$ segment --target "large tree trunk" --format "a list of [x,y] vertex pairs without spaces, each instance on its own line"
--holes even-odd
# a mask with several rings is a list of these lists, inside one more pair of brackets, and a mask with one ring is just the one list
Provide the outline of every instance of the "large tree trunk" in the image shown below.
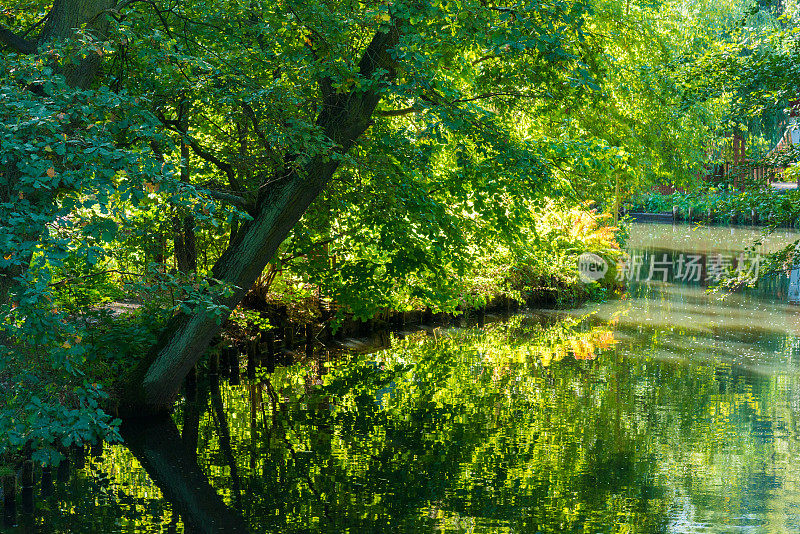
[[[288,164],[284,175],[260,201],[254,219],[240,228],[234,241],[223,254],[212,270],[213,277],[234,288],[232,295],[217,302],[231,309],[238,304],[274,255],[291,230],[328,183],[339,165],[338,158],[333,160],[318,155],[300,169]],[[205,352],[211,339],[220,329],[219,317],[208,313],[197,313],[176,315],[169,323],[152,351],[125,380],[122,410],[132,415],[153,413],[170,409],[187,373]],[[338,147],[341,153],[347,152],[370,125],[372,116],[381,96],[377,90],[358,90],[343,94],[327,93],[317,124]],[[394,78],[394,60],[390,52],[398,44],[399,32],[394,25],[389,32],[378,32],[365,50],[359,65],[361,75],[369,79],[382,69],[384,82]]]
[[[72,38],[83,26],[85,32],[92,34],[95,38],[104,39],[108,31],[108,19],[106,13],[115,6],[115,0],[55,0],[39,38],[38,44],[42,45],[51,40]],[[101,65],[102,57],[101,53],[88,53],[81,61],[64,67],[63,73],[69,86],[85,89],[89,87],[97,74]]]
[[[40,51],[42,46],[53,40],[68,39],[75,37],[78,31],[84,31],[101,40],[106,37],[109,25],[106,13],[116,6],[115,0],[54,0],[43,27],[37,38],[33,39],[18,35],[0,26],[0,45],[22,54],[34,54]],[[91,84],[98,72],[102,58],[100,53],[87,54],[79,61],[66,67],[63,72],[69,84],[74,87],[87,88]]]

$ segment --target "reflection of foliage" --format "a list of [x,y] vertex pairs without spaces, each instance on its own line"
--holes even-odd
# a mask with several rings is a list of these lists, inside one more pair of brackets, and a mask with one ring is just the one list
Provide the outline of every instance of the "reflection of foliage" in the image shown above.
[[504,324],[494,325],[484,331],[476,331],[471,337],[462,332],[455,334],[455,344],[466,342],[478,349],[487,362],[496,367],[518,364],[527,364],[546,366],[559,361],[570,355],[578,360],[593,360],[604,350],[612,348],[616,343],[612,330],[605,326],[587,327],[582,320],[565,318],[551,325],[544,326],[523,316],[515,316]]
[[[334,366],[329,374],[310,379],[303,368],[288,369],[272,380],[282,399],[274,407],[267,471],[280,475],[273,490],[295,477],[298,493],[291,492],[287,502],[268,500],[258,505],[266,511],[277,505],[288,515],[272,528],[296,531],[308,528],[302,517],[319,517],[315,530],[346,528],[356,531],[439,529],[456,531],[469,525],[477,532],[506,527],[519,532],[607,531],[656,532],[664,530],[669,511],[681,503],[664,486],[694,495],[683,477],[675,478],[674,464],[693,465],[695,488],[707,488],[737,454],[750,463],[771,453],[771,447],[752,447],[760,438],[743,426],[760,402],[755,384],[762,380],[732,376],[710,365],[684,366],[648,360],[633,362],[614,351],[594,362],[566,359],[543,368],[537,358],[520,359],[507,356],[550,346],[591,338],[608,341],[608,329],[562,324],[549,328],[519,323],[489,331],[407,338],[391,351]],[[245,400],[233,395],[227,399],[233,404]],[[722,440],[736,431],[741,438]],[[697,458],[698,447],[708,452]],[[658,346],[658,336],[648,342]]]
[[[123,446],[105,447],[102,458],[87,458],[85,470],[73,470],[65,493],[56,489],[55,498],[37,499],[35,516],[22,517],[20,532],[42,531],[55,533],[90,534],[101,532],[165,532],[178,525],[179,519],[143,470],[131,468],[138,465],[134,456]],[[45,527],[34,528],[32,521]]]
[[[377,355],[348,355],[333,363],[321,361],[281,369],[247,386],[211,388],[211,399],[201,401],[198,435],[198,461],[227,503],[242,512],[254,532],[406,532],[440,530],[447,532],[664,532],[674,517],[691,522],[713,521],[703,510],[723,510],[727,517],[744,515],[758,498],[774,509],[776,525],[794,513],[791,500],[783,503],[774,498],[774,488],[799,489],[796,376],[766,376],[711,359],[690,364],[673,359],[691,331],[679,329],[665,333],[658,327],[611,327],[575,320],[544,325],[531,318],[520,317],[485,330],[443,331],[409,336]],[[130,483],[128,494],[140,495],[149,485],[115,446],[106,461],[113,488]],[[166,520],[166,512],[151,503],[136,530],[145,530],[150,521]],[[193,434],[190,402],[176,415],[185,436]],[[795,344],[777,342],[775,348],[790,355]],[[718,351],[719,337],[709,338],[705,351]],[[120,515],[131,517],[131,511],[119,500]]]

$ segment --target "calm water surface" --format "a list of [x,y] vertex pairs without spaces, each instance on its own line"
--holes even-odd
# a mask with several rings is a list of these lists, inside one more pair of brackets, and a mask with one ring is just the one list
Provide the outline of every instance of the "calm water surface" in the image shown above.
[[[625,298],[564,313],[530,314],[490,327],[488,332],[441,330],[394,339],[392,348],[375,353],[332,356],[321,352],[317,360],[280,369],[238,386],[208,383],[179,405],[173,418],[144,427],[125,427],[126,445],[109,446],[46,498],[37,496],[35,515],[18,513],[13,531],[70,532],[296,532],[388,532],[773,533],[800,532],[800,308],[787,303],[788,280],[775,279],[754,291],[723,296],[704,291],[719,256],[735,258],[758,230],[639,224],[633,228],[628,251],[642,265]],[[679,279],[680,255],[696,255],[700,281]],[[765,251],[800,237],[785,231],[765,244]]]

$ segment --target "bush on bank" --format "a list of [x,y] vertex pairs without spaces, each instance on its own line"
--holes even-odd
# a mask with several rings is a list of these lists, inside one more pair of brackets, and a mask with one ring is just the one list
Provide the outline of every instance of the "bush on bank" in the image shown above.
[[712,188],[702,190],[667,194],[651,192],[636,196],[625,202],[622,207],[626,212],[657,213],[673,213],[679,220],[724,223],[794,225],[800,213],[800,193],[796,190],[781,192],[771,189],[747,190],[743,191]]
[[[253,288],[241,307],[232,315],[238,328],[253,331],[263,327],[264,320],[274,326],[287,323],[305,324],[332,321],[336,329],[343,320],[384,319],[393,314],[408,312],[450,313],[459,314],[475,309],[514,306],[562,307],[579,305],[588,300],[600,300],[617,288],[614,266],[623,254],[620,247],[625,235],[623,229],[610,226],[610,217],[586,206],[560,206],[554,203],[548,203],[534,213],[533,222],[519,234],[524,238],[509,243],[495,241],[483,247],[473,246],[471,252],[473,259],[463,272],[448,264],[441,266],[441,279],[412,281],[407,278],[393,279],[386,274],[392,270],[391,264],[366,284],[367,292],[357,292],[358,286],[343,287],[325,282],[336,278],[328,271],[319,276],[309,276],[308,264],[317,258],[300,258],[299,262],[276,269],[271,265]],[[587,251],[604,258],[611,267],[604,279],[589,283],[581,280],[578,270],[578,257]],[[338,254],[335,263],[331,262],[330,271],[347,271],[359,258]],[[254,318],[253,311],[260,313],[260,319]]]

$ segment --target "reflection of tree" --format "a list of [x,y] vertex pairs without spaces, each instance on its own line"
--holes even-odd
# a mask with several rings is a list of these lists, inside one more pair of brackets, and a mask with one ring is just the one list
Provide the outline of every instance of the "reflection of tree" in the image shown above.
[[240,515],[226,506],[198,465],[194,457],[187,452],[175,423],[170,418],[164,417],[149,422],[126,421],[122,428],[122,434],[126,444],[150,477],[181,516],[187,528],[194,532],[206,533],[217,532],[247,532],[248,528]]
[[189,455],[196,458],[199,434],[200,418],[208,402],[209,388],[205,386],[198,389],[196,383],[193,381],[189,392],[187,392],[187,399],[182,408],[181,437],[184,447]]
[[[612,421],[619,410],[603,409],[593,413],[585,401],[571,393],[576,384],[597,388],[603,398],[607,397],[604,374],[588,362],[570,361],[546,370],[530,363],[520,364],[519,354],[541,354],[541,346],[522,335],[511,338],[504,334],[488,339],[441,339],[434,343],[408,342],[396,357],[410,364],[394,362],[388,352],[378,365],[366,358],[339,365],[316,392],[309,392],[300,367],[273,378],[278,391],[271,395],[270,417],[280,429],[262,449],[265,473],[272,472],[283,491],[275,500],[267,491],[253,509],[254,516],[270,518],[269,510],[280,507],[287,512],[267,525],[277,530],[306,530],[310,516],[317,530],[331,530],[326,511],[337,519],[337,526],[359,531],[411,530],[434,527],[457,516],[486,524],[512,524],[521,531],[558,531],[613,524],[624,509],[612,496],[620,495],[639,504],[636,512],[628,512],[631,524],[656,526],[645,518],[652,492],[635,483],[653,475],[649,464],[628,453],[635,449],[632,437],[623,432],[605,447],[597,436],[605,436],[605,421]],[[591,330],[591,337],[575,332],[578,339],[608,339]],[[317,409],[324,399],[335,399],[326,410]],[[537,340],[550,348],[552,344],[541,334]],[[580,343],[579,357],[590,345]],[[553,396],[563,397],[554,406]],[[515,354],[504,362],[502,355]]]
[[[207,517],[231,515],[222,498],[245,515],[253,531],[295,532],[486,531],[543,532],[683,532],[685,524],[770,512],[770,525],[784,525],[800,502],[792,491],[800,489],[799,387],[795,374],[777,374],[775,365],[736,365],[733,354],[721,349],[718,332],[701,339],[694,330],[616,325],[614,335],[603,324],[540,327],[521,320],[485,333],[470,331],[450,335],[412,336],[394,348],[372,356],[356,355],[338,361],[327,375],[301,365],[279,369],[267,379],[240,388],[224,385],[211,392],[211,410],[183,411],[183,439],[198,438],[198,461],[209,477],[200,493],[213,501]],[[240,505],[231,491],[235,471],[244,499]],[[132,448],[150,473],[153,464],[132,441]],[[163,478],[154,478],[169,499],[183,498],[168,490]],[[174,427],[161,440],[179,444]],[[692,363],[676,356],[694,347]],[[734,331],[726,342],[739,343],[742,335]],[[764,340],[768,347],[785,346],[775,340]],[[192,458],[187,459],[197,475],[202,476]],[[174,506],[186,518],[186,504]],[[130,491],[146,485],[137,479]]]
[[237,508],[241,508],[241,483],[236,461],[231,446],[230,428],[222,400],[218,381],[212,381],[210,384],[210,392],[213,422],[215,427],[222,453],[230,470],[234,501]]

